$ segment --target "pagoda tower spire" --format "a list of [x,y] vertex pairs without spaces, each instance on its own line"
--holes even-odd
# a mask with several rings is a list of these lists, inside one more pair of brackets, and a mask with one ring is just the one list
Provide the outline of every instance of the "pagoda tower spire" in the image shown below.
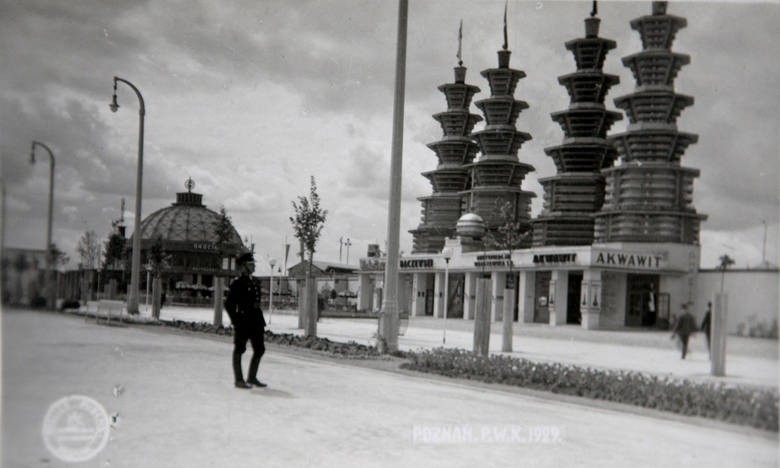
[[568,110],[552,113],[551,118],[562,127],[565,136],[562,145],[546,148],[544,152],[554,160],[558,172],[555,176],[538,179],[545,191],[542,213],[533,221],[533,246],[558,245],[589,245],[593,242],[594,215],[603,205],[605,180],[600,170],[613,166],[615,151],[606,138],[607,132],[614,122],[623,118],[620,113],[606,110],[604,102],[608,89],[619,82],[619,77],[603,73],[602,69],[607,53],[616,47],[615,41],[598,37],[600,20],[596,15],[596,2],[594,1],[591,16],[585,19],[585,37],[572,40],[565,43],[566,48],[573,53],[577,69],[574,73],[559,76],[558,80],[568,91],[571,100]]
[[699,175],[698,170],[681,166],[680,160],[687,147],[699,140],[697,135],[678,131],[676,121],[683,109],[693,104],[693,97],[675,93],[674,80],[679,70],[690,62],[689,55],[673,52],[671,48],[676,33],[687,25],[686,19],[666,14],[667,2],[652,2],[652,14],[631,20],[631,27],[639,32],[643,46],[643,51],[622,58],[623,64],[631,69],[636,81],[635,92],[615,99],[615,105],[624,110],[629,120],[626,132],[608,137],[621,158],[621,165],[602,171],[606,178],[605,200],[602,209],[595,216],[595,242],[670,242],[686,244],[698,244],[700,223],[707,217],[697,213],[693,206],[693,179]]
[[418,198],[422,205],[422,217],[421,222],[416,229],[409,231],[413,236],[413,253],[436,253],[441,251],[446,237],[454,237],[457,222],[461,215],[462,201],[462,193],[469,186],[469,173],[465,166],[473,160],[478,148],[469,135],[476,123],[483,119],[478,115],[470,113],[469,109],[473,97],[480,89],[476,86],[466,84],[465,80],[467,68],[463,66],[461,54],[462,23],[461,21],[457,56],[459,65],[454,68],[454,82],[440,85],[438,89],[446,96],[447,110],[432,116],[441,126],[443,133],[442,139],[426,145],[437,154],[438,162],[436,169],[421,174],[429,179],[434,192],[428,196]]
[[[523,71],[509,68],[511,52],[508,48],[506,26],[506,9],[504,20],[504,43],[502,49],[498,51],[498,67],[483,70],[480,74],[488,80],[491,93],[490,97],[476,102],[485,117],[486,125],[483,130],[474,132],[470,135],[478,144],[481,155],[476,161],[469,165],[471,186],[463,192],[465,204],[465,211],[477,214],[484,220],[486,233],[493,233],[505,222],[501,218],[500,205],[509,201],[518,221],[525,223],[530,222],[530,200],[536,195],[532,192],[522,190],[521,185],[527,173],[534,170],[533,166],[519,161],[518,152],[523,143],[531,139],[531,135],[516,129],[515,124],[520,112],[529,107],[525,101],[515,99],[514,94],[518,81],[527,75]],[[530,227],[529,223],[522,231],[527,231]]]

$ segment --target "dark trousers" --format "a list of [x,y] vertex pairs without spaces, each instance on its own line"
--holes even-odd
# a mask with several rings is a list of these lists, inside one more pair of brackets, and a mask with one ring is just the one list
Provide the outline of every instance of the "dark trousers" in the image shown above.
[[687,354],[688,348],[689,335],[679,335],[682,346],[682,359],[686,359],[685,358]]
[[256,380],[259,365],[261,358],[265,351],[264,340],[264,334],[262,328],[252,327],[236,327],[234,334],[233,369],[236,382],[244,381],[243,377],[241,360],[243,354],[246,350],[246,345],[247,341],[251,342],[253,353],[248,372],[248,381]]

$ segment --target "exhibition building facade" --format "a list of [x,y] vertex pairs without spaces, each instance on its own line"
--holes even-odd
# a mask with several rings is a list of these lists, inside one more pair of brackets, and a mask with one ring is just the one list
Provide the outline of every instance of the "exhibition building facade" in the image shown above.
[[[454,82],[440,85],[448,107],[433,116],[441,125],[443,137],[428,145],[437,157],[438,166],[422,175],[431,181],[432,194],[420,197],[422,220],[413,231],[413,253],[401,257],[399,309],[411,315],[472,319],[478,307],[490,307],[492,320],[500,320],[505,310],[521,322],[577,324],[589,329],[631,326],[664,328],[685,303],[698,308],[696,284],[700,258],[699,225],[706,218],[693,207],[693,182],[700,172],[680,164],[686,148],[697,141],[697,135],[678,131],[677,120],[683,109],[693,104],[693,98],[676,92],[673,81],[690,56],[671,50],[676,33],[686,26],[686,19],[666,13],[666,2],[653,2],[651,14],[635,19],[629,25],[640,34],[643,49],[621,60],[632,71],[636,84],[632,93],[613,99],[620,112],[607,109],[605,104],[609,88],[619,82],[619,77],[602,72],[606,55],[617,43],[599,36],[599,21],[595,10],[585,21],[585,36],[566,42],[565,47],[574,55],[576,70],[557,79],[571,97],[569,107],[550,115],[563,131],[562,143],[544,149],[555,164],[556,174],[538,179],[544,188],[542,212],[532,219],[529,204],[536,194],[522,189],[523,178],[535,168],[521,159],[521,146],[533,136],[516,128],[516,121],[528,104],[514,96],[517,84],[526,74],[510,67],[510,52],[505,45],[498,53],[498,66],[481,72],[489,87],[489,96],[474,103],[483,116],[471,112],[472,99],[481,89],[466,82],[466,68],[457,64]],[[361,262],[359,309],[377,310],[381,301],[384,257],[367,257]],[[626,131],[609,135],[611,125],[626,116]]]

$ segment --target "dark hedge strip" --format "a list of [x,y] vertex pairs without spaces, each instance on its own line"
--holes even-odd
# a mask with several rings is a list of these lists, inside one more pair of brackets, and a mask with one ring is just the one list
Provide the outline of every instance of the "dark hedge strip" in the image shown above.
[[465,350],[439,348],[407,353],[408,361],[400,366],[405,369],[437,374],[455,378],[465,378],[491,383],[498,383],[557,393],[610,401],[692,416],[698,416],[778,432],[778,390],[751,388],[712,382],[697,382],[626,371],[585,368],[557,363],[536,363],[525,359],[496,355],[488,357],[479,357]]
[[[278,334],[265,330],[265,342],[310,349],[330,354],[336,357],[354,359],[377,359],[382,357],[376,347],[363,345],[352,341],[345,343],[332,341],[326,338],[316,337],[307,337],[286,333]],[[190,322],[175,320],[173,321],[160,321],[163,325],[197,332],[221,335],[232,336],[233,332],[233,327],[216,326],[206,322]]]

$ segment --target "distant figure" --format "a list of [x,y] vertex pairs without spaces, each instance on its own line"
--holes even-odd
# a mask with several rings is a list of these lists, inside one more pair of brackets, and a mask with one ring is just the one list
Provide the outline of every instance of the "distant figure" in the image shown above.
[[[224,306],[234,327],[234,347],[232,359],[236,388],[247,389],[253,386],[266,387],[267,385],[256,379],[260,360],[265,351],[264,340],[264,331],[266,324],[261,307],[261,293],[260,282],[251,276],[255,269],[254,259],[252,253],[245,253],[238,258],[236,263],[240,273],[240,277],[234,280],[230,285],[227,297]],[[244,380],[242,370],[242,356],[246,349],[247,340],[251,342],[253,351],[248,372],[248,380]]]
[[688,349],[688,342],[691,334],[695,332],[697,328],[695,319],[692,314],[688,310],[689,304],[687,303],[682,305],[682,312],[679,318],[677,319],[673,329],[673,333],[672,337],[678,336],[682,346],[682,359],[685,359]]
[[708,301],[707,309],[701,324],[701,329],[704,333],[706,338],[708,351],[711,352],[711,346],[710,342],[711,338],[711,317],[712,303]]

